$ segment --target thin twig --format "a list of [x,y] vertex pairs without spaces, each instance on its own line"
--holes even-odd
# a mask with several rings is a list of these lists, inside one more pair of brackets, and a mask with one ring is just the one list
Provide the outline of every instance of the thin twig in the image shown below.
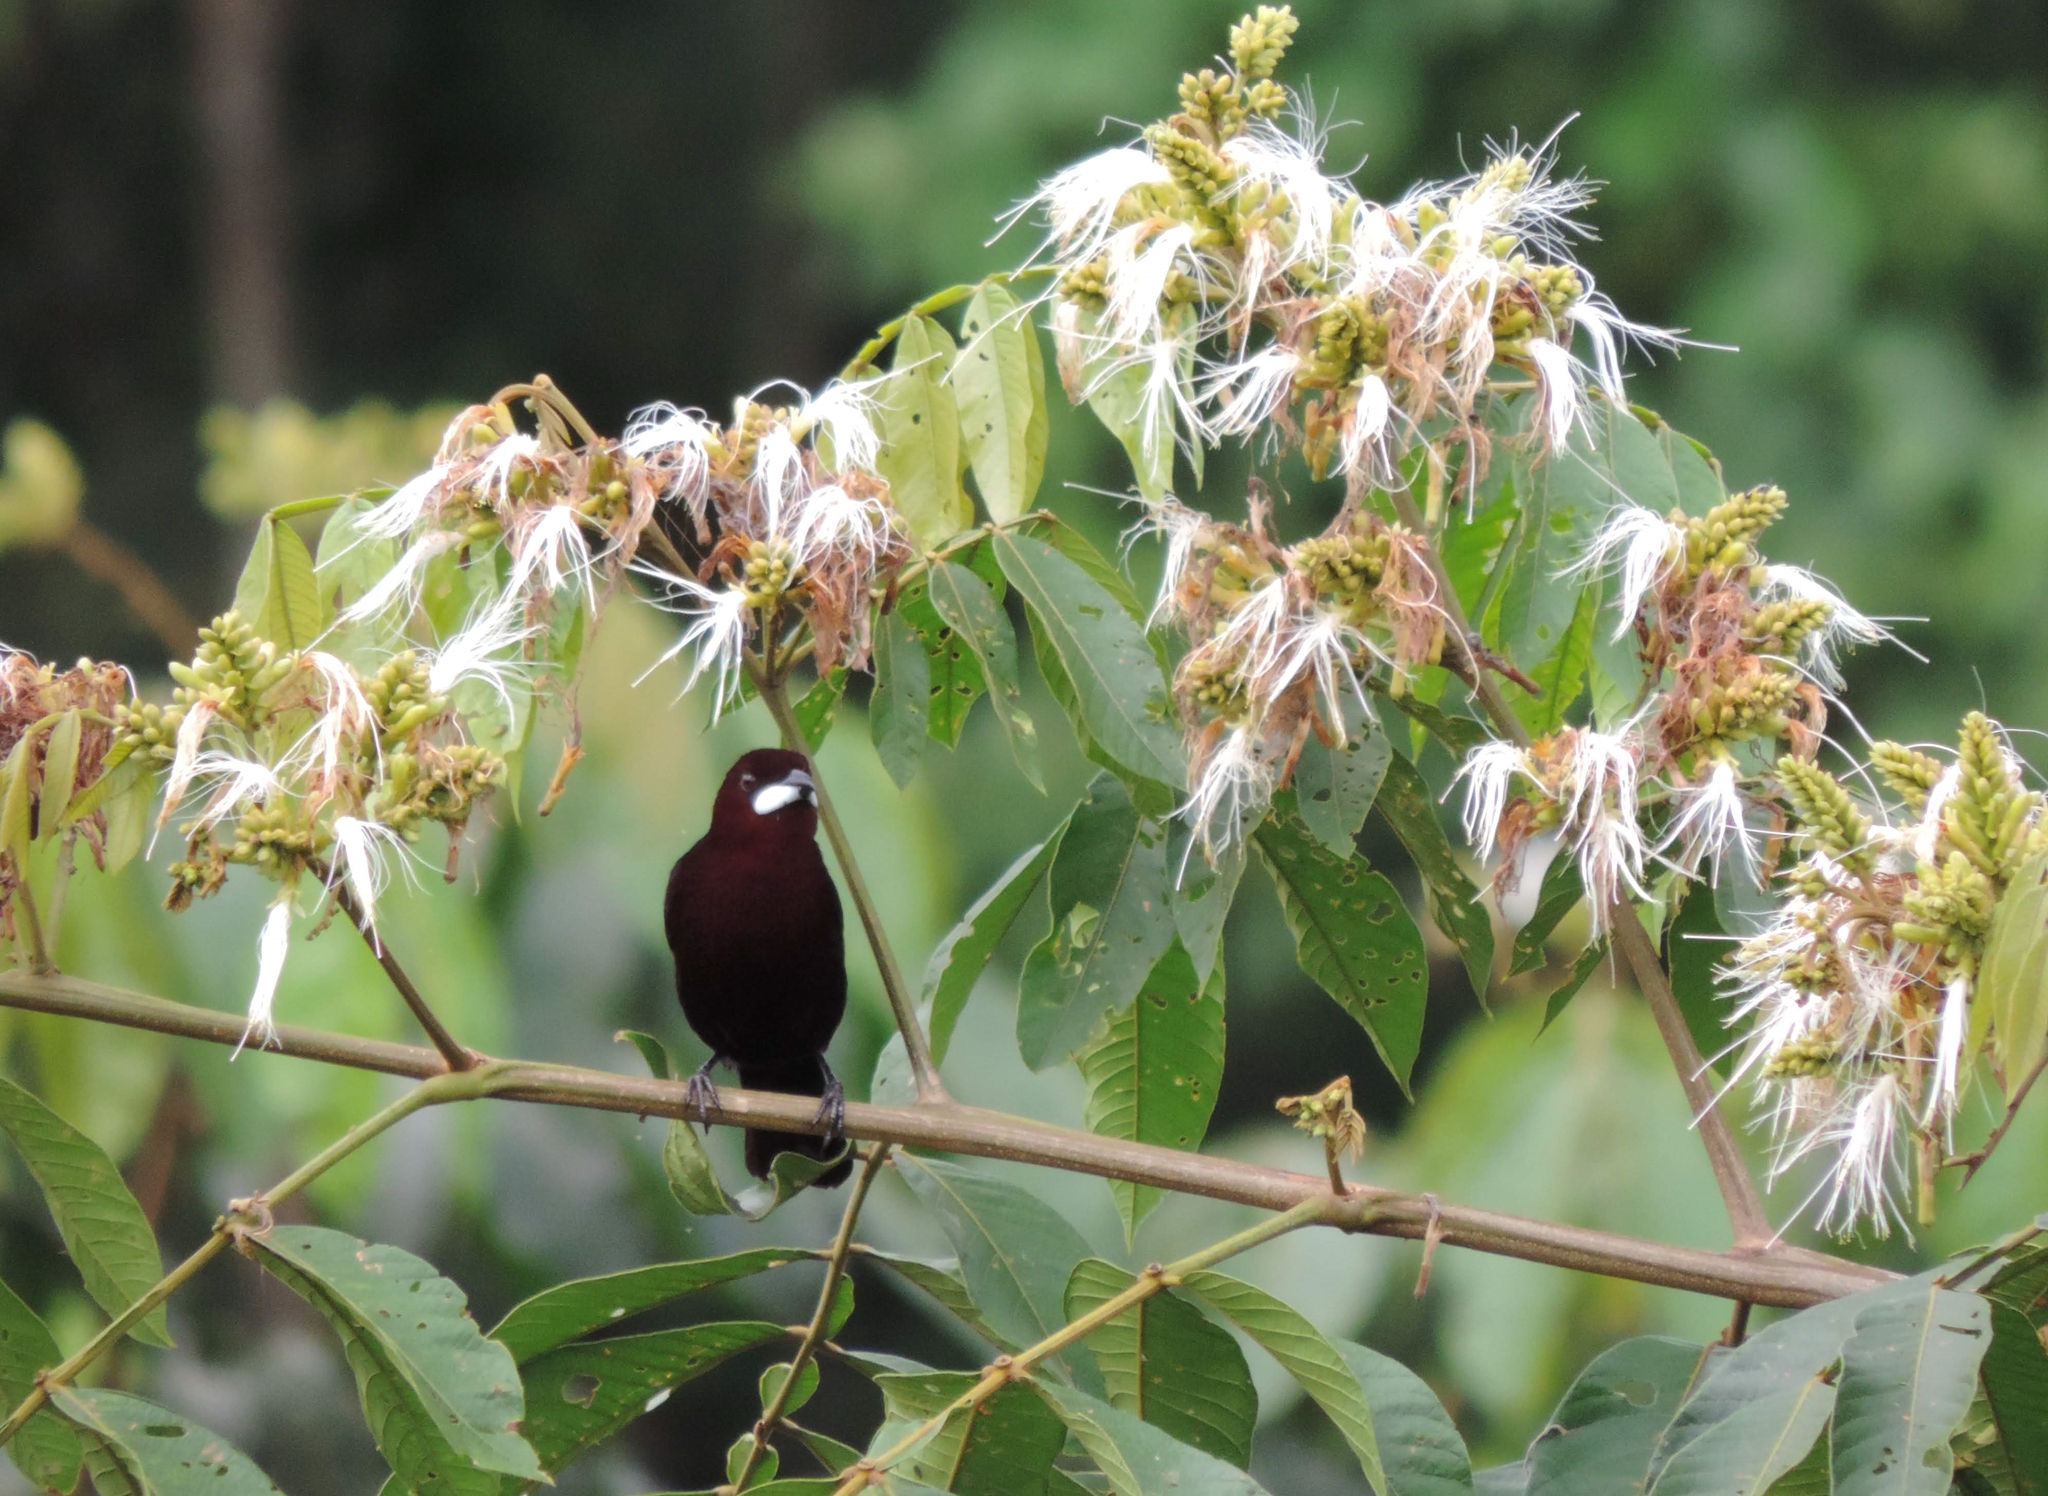
[[[920,1104],[942,1104],[950,1101],[933,1060],[909,990],[892,949],[881,916],[823,780],[813,764],[818,814],[875,958],[899,1032],[904,1040]],[[757,660],[747,657],[749,675],[780,730],[785,747],[801,754],[809,751],[788,699],[785,682],[771,677]]]
[[1966,1186],[1988,1159],[2012,1124],[2027,1095],[2048,1065],[2048,1054],[2044,1054],[2029,1071],[2012,1094],[2003,1115],[1982,1146],[1972,1153],[1947,1159],[1942,1162],[1941,1168],[1961,1167],[1965,1169],[1963,1182]]
[[372,954],[452,1073],[467,1070],[478,1064],[478,1056],[459,1043],[434,1012],[376,930],[344,879],[334,878],[329,869],[315,859],[308,862],[309,871],[328,885],[336,903],[368,945]]
[[[1632,972],[1671,1057],[1724,1202],[1737,1248],[1765,1250],[1776,1238],[1753,1179],[1726,1118],[1721,1113],[1706,1068],[1660,959],[1630,900],[1618,897],[1607,914],[1612,941]],[[1423,546],[1423,553],[1437,587],[1439,605],[1471,667],[1470,687],[1498,732],[1522,747],[1530,745],[1531,734],[1506,701],[1481,652],[1468,643],[1474,634],[1434,543]],[[1423,519],[1405,485],[1389,492],[1399,519],[1418,535],[1427,536]]]
[[783,1421],[798,1380],[825,1340],[837,1287],[844,1276],[858,1219],[868,1193],[891,1151],[890,1145],[881,1142],[870,1149],[847,1202],[837,1234],[826,1259],[826,1272],[811,1320],[780,1385],[753,1427],[753,1445],[730,1489],[743,1492],[767,1452],[769,1440]]
[[[1342,1229],[1413,1241],[1426,1235],[1433,1208],[1426,1196],[1353,1183],[1343,1201],[1331,1197],[1326,1177],[1276,1169],[1224,1157],[1128,1141],[973,1107],[888,1107],[848,1102],[844,1131],[857,1139],[1028,1163],[1273,1210],[1284,1210],[1312,1197],[1329,1207],[1323,1220]],[[1896,1275],[1815,1252],[1783,1247],[1766,1254],[1682,1247],[1466,1206],[1438,1207],[1444,1244],[1612,1277],[1778,1307],[1800,1307],[1892,1280]],[[39,977],[0,971],[0,1004],[196,1039],[233,1049],[243,1038],[245,1023],[238,1013],[185,1005],[63,976]],[[698,1120],[683,1083],[552,1064],[497,1062],[508,1066],[490,1093],[505,1100]],[[280,1024],[273,1052],[418,1079],[447,1074],[442,1057],[429,1048]],[[721,1087],[706,1122],[819,1134],[816,1099]]]

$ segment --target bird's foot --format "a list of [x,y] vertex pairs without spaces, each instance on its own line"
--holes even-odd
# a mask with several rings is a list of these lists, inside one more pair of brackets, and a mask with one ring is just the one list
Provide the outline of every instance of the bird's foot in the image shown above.
[[685,1088],[685,1104],[695,1110],[701,1122],[718,1105],[718,1098],[716,1088],[711,1078],[711,1072],[722,1061],[722,1057],[714,1054],[688,1078]]
[[826,1085],[815,1119],[826,1124],[825,1143],[833,1147],[843,1141],[846,1103],[843,1084],[827,1067],[826,1074]]

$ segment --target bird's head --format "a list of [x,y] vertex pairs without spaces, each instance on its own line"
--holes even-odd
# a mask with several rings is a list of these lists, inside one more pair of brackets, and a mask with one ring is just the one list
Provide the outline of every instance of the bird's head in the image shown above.
[[801,753],[780,749],[756,749],[741,756],[728,771],[713,807],[713,832],[754,836],[772,827],[778,832],[808,840],[815,835],[817,820],[817,794],[809,760]]

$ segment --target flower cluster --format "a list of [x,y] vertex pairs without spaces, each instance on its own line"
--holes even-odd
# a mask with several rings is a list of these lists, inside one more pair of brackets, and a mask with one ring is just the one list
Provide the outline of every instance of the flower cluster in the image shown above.
[[1346,692],[1364,701],[1364,676],[1385,663],[1397,692],[1411,673],[1438,660],[1445,641],[1444,615],[1419,537],[1365,509],[1351,509],[1324,533],[1285,548],[1268,538],[1264,498],[1255,486],[1245,526],[1221,522],[1168,500],[1146,522],[1167,537],[1167,568],[1153,619],[1168,618],[1193,642],[1174,675],[1175,698],[1193,745],[1189,799],[1181,813],[1212,860],[1233,845],[1264,811],[1274,789],[1285,785],[1311,731],[1328,743],[1340,739]]
[[2048,851],[2044,796],[2023,784],[2024,769],[1996,724],[1975,712],[1962,721],[1956,757],[1946,764],[1922,750],[1888,742],[1873,743],[1861,778],[1887,792],[1860,797],[1814,764],[1787,755],[1776,772],[1796,830],[1797,861],[1783,876],[1792,894],[1764,930],[1742,944],[1725,970],[1739,997],[1737,1020],[1748,1025],[1734,1077],[1755,1077],[1776,1143],[1773,1178],[1812,1154],[1833,1155],[1822,1191],[1821,1225],[1846,1232],[1865,1220],[1882,1234],[1901,1214],[1898,1197],[1914,1177],[1908,1159],[1920,1153],[1924,1188],[1968,1082],[1984,1028],[1979,982],[1986,943],[2003,902],[2025,866]]
[[1418,186],[1394,204],[1373,203],[1322,170],[1322,138],[1304,109],[1271,77],[1298,24],[1287,7],[1262,7],[1231,30],[1229,67],[1184,75],[1179,113],[1146,129],[1138,141],[1093,156],[1049,179],[1031,202],[1048,222],[1047,250],[1060,273],[1053,321],[1069,395],[1079,398],[1123,377],[1141,385],[1139,430],[1148,446],[1179,440],[1193,453],[1223,437],[1268,433],[1276,447],[1299,447],[1317,476],[1337,470],[1358,481],[1389,480],[1400,453],[1430,432],[1449,432],[1475,449],[1464,473],[1476,485],[1485,464],[1480,405],[1503,369],[1539,394],[1538,441],[1560,447],[1579,418],[1588,381],[1621,399],[1620,352],[1629,337],[1670,344],[1671,336],[1625,323],[1569,251],[1583,231],[1571,216],[1593,199],[1586,181],[1554,179],[1547,150],[1510,146],[1463,180]]
[[[69,671],[36,662],[30,655],[0,646],[0,938],[16,938],[14,903],[26,875],[20,861],[25,843],[54,829],[50,822],[93,786],[115,762],[113,721],[130,696],[129,677],[119,665],[82,659]],[[108,826],[104,809],[68,819],[99,864],[104,867]],[[68,718],[72,725],[67,732],[59,729]]]
[[[868,659],[872,602],[915,553],[906,527],[889,502],[888,485],[874,470],[880,446],[869,394],[860,386],[839,382],[788,407],[741,399],[730,427],[718,428],[700,414],[662,405],[641,412],[625,435],[624,449],[656,476],[662,495],[685,505],[704,555],[694,577],[645,565],[639,568],[667,590],[671,605],[691,622],[667,658],[693,647],[691,683],[713,670],[719,708],[733,699],[750,643],[791,663],[800,649],[812,651],[821,673],[843,664],[859,667]],[[806,639],[780,637],[789,623],[798,624]]]

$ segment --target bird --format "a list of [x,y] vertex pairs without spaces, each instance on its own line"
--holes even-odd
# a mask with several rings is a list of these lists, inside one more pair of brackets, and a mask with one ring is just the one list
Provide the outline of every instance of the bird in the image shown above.
[[[665,933],[675,962],[677,993],[686,1021],[712,1053],[687,1084],[687,1100],[700,1110],[717,1104],[712,1072],[721,1062],[733,1066],[742,1087],[820,1097],[817,1119],[828,1127],[824,1136],[748,1129],[745,1135],[745,1166],[754,1177],[767,1179],[774,1155],[785,1151],[824,1161],[842,1151],[845,1095],[824,1054],[845,1012],[847,986],[841,901],[816,840],[818,796],[810,762],[801,752],[759,748],[742,755],[727,772],[715,799],[708,831],[673,865],[664,902]],[[812,1181],[820,1187],[837,1187],[851,1172],[850,1156]]]

